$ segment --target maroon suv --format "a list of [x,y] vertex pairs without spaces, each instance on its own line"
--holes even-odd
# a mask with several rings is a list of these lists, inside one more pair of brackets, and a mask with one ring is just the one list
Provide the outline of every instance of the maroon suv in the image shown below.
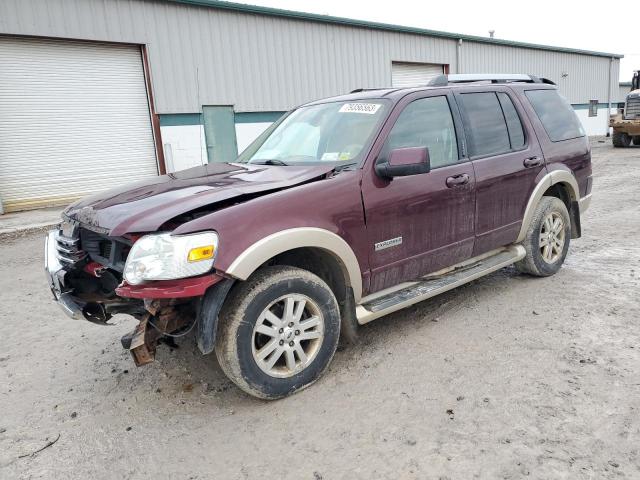
[[556,273],[566,257],[570,239],[581,236],[580,216],[589,204],[592,179],[589,143],[578,119],[551,81],[526,75],[453,75],[436,78],[427,87],[365,90],[306,104],[286,114],[231,163],[214,163],[140,182],[83,199],[65,210],[60,228],[47,234],[46,273],[56,300],[70,316],[104,324],[116,313],[127,313],[140,321],[135,330],[121,340],[139,366],[153,360],[157,344],[193,331],[202,354],[215,352],[221,366],[232,381],[251,395],[271,399],[285,396],[314,382],[330,364],[340,337],[354,340],[358,326],[512,264],[529,275],[546,276]]

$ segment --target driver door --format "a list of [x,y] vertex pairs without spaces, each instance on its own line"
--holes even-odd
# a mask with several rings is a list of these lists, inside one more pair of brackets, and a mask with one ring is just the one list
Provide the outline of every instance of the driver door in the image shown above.
[[[426,94],[422,92],[407,96],[396,106],[373,149],[364,169],[362,190],[366,219],[367,237],[371,270],[368,293],[379,291],[458,263],[471,257],[474,244],[475,202],[475,177],[472,165],[464,155],[462,126],[455,101],[451,95],[439,90]],[[427,173],[390,179],[379,178],[374,169],[375,163],[387,160],[392,150],[407,147],[428,147],[432,171]]]

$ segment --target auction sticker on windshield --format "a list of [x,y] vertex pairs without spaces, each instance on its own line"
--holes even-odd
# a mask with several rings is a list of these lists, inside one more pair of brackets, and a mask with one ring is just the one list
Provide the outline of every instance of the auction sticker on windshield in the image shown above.
[[340,108],[339,112],[344,113],[354,113],[375,114],[381,106],[381,104],[365,103],[347,103]]

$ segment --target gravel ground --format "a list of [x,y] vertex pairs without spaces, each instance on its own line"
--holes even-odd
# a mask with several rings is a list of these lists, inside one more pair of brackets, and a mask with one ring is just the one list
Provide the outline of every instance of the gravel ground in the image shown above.
[[583,219],[583,238],[573,241],[565,267],[553,278],[537,279],[519,275],[510,267],[437,298],[364,326],[359,345],[340,350],[325,377],[313,386],[285,400],[262,402],[243,394],[222,375],[214,356],[202,357],[189,338],[176,350],[160,347],[156,363],[137,369],[119,343],[119,337],[134,327],[134,320],[118,316],[113,327],[102,327],[66,319],[51,300],[42,273],[42,236],[32,236],[0,243],[0,320],[4,339],[0,353],[0,478],[106,478],[173,478],[188,479],[281,478],[303,479],[436,478],[444,479],[503,478],[640,479],[640,149],[615,150],[607,143],[594,142],[594,192],[592,206]]

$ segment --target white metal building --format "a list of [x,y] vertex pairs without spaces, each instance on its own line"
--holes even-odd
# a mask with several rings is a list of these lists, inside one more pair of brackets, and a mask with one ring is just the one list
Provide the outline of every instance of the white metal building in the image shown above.
[[344,93],[359,87],[401,86],[422,84],[440,73],[529,73],[553,79],[573,105],[590,135],[607,134],[609,105],[617,103],[620,55],[530,44],[208,0],[3,0],[0,4],[0,203],[6,212],[62,204],[78,197],[143,177],[232,158],[287,109],[314,99]]

